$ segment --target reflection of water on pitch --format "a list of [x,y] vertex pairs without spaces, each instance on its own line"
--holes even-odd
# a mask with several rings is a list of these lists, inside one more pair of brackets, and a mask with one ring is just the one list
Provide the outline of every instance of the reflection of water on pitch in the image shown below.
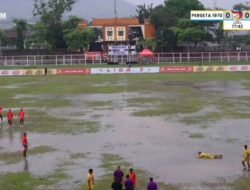
[[0,139],[3,139],[3,124],[1,122],[0,127]]
[[24,158],[24,163],[23,170],[27,172],[29,171],[29,164],[27,158]]
[[241,175],[245,178],[246,178],[250,177],[250,171],[243,171],[243,175]]
[[11,128],[8,130],[8,135],[10,144],[13,144],[13,138],[14,140],[13,136],[13,132]]

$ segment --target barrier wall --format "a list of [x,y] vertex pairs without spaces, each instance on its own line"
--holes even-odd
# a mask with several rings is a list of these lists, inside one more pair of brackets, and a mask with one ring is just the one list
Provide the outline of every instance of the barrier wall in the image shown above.
[[[226,66],[176,66],[154,67],[130,67],[96,68],[74,68],[52,69],[48,69],[47,75],[82,75],[107,74],[136,74],[157,73],[168,74],[172,73],[176,73],[209,72],[243,72],[250,71],[250,65],[230,65]],[[0,70],[0,76],[35,76],[44,75],[45,73],[44,69],[3,69],[5,70]]]

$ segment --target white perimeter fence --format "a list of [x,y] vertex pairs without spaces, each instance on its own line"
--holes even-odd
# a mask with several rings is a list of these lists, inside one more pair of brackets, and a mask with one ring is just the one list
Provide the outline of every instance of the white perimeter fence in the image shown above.
[[139,58],[138,55],[124,56],[117,56],[93,55],[90,57],[84,54],[60,55],[36,55],[14,56],[0,56],[0,65],[9,66],[31,66],[54,65],[73,65],[96,64],[107,64],[108,62],[120,64],[132,63],[136,62],[141,63],[154,63],[158,64],[169,63],[184,63],[195,62],[199,63],[228,62],[228,63],[247,62],[250,60],[250,52],[245,52],[202,52],[168,53],[155,53],[154,58]]

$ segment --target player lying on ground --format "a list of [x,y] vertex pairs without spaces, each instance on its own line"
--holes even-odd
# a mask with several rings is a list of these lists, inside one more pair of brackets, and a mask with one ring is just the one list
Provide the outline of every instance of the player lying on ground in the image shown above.
[[224,156],[222,155],[214,154],[206,153],[199,151],[198,154],[198,158],[205,159],[220,159]]

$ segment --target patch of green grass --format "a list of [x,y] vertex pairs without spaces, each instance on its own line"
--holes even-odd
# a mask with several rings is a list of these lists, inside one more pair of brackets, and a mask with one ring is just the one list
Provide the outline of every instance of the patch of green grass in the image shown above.
[[5,164],[13,164],[18,162],[22,160],[23,159],[21,150],[20,152],[5,152],[0,154],[0,159],[2,162],[3,160]]
[[233,190],[250,190],[250,182],[249,177],[242,177],[238,179],[233,182],[232,187]]
[[156,105],[161,103],[164,102],[164,99],[158,98],[160,97],[156,98],[158,97],[152,98],[154,97],[150,98],[140,97],[142,98],[133,98],[127,99],[127,106],[134,107],[149,106]]
[[224,179],[218,179],[217,181],[213,182],[206,182],[202,183],[202,186],[207,189],[215,190],[220,189],[228,189],[233,190],[232,185],[233,184],[231,184]]
[[240,177],[232,181],[221,177],[220,178],[216,178],[218,179],[214,182],[205,182],[201,185],[207,189],[212,189],[210,190],[217,189],[222,189],[239,190],[250,190],[250,182],[249,177]]
[[[0,154],[0,160],[5,162],[5,164],[13,164],[19,162],[23,159],[22,152],[23,151],[19,151],[17,152],[4,152]],[[45,146],[37,146],[39,147],[30,148],[32,149],[28,150],[28,155],[32,155],[43,154],[57,150],[51,147]]]
[[87,158],[87,154],[85,153],[73,153],[71,154],[70,155],[70,159],[83,159]]
[[206,136],[202,133],[192,133],[188,136],[191,138],[197,139],[201,139],[205,137]]
[[92,107],[99,107],[112,106],[112,104],[113,106],[112,101],[92,101],[94,102],[89,102],[88,101],[87,106]]
[[100,127],[99,123],[96,121],[88,121],[84,120],[82,121],[64,118],[60,118],[54,117],[45,112],[39,111],[33,111],[30,115],[29,121],[28,119],[27,122],[26,126],[33,126],[27,128],[29,131],[43,133],[52,133],[59,134],[64,133],[62,134],[69,133],[75,135],[75,134],[86,133],[95,133],[99,131]]
[[205,106],[201,100],[197,98],[193,97],[191,98],[186,98],[184,99],[180,98],[166,99],[166,100],[161,102],[161,104],[155,105],[154,106],[147,109],[148,108],[145,108],[142,110],[137,111],[132,113],[132,115],[137,116],[143,117],[148,116],[159,116],[164,115],[181,114],[198,112],[200,110]]
[[0,189],[7,190],[45,190],[43,189],[52,190],[57,190],[61,189],[57,187],[57,183],[67,178],[68,176],[64,173],[62,169],[58,169],[54,171],[54,173],[49,176],[43,176],[37,177],[39,176],[33,176],[29,173],[28,172],[14,173],[10,173],[2,174],[0,177]]
[[56,151],[56,149],[52,147],[47,146],[43,145],[45,146],[41,146],[35,147],[29,150],[29,155],[34,155],[48,153],[48,152],[52,152]]
[[179,122],[185,123],[185,125],[204,125],[208,126],[212,125],[212,123],[221,119],[222,119],[222,114],[218,112],[210,112],[202,115],[192,116],[184,116],[178,119]]

